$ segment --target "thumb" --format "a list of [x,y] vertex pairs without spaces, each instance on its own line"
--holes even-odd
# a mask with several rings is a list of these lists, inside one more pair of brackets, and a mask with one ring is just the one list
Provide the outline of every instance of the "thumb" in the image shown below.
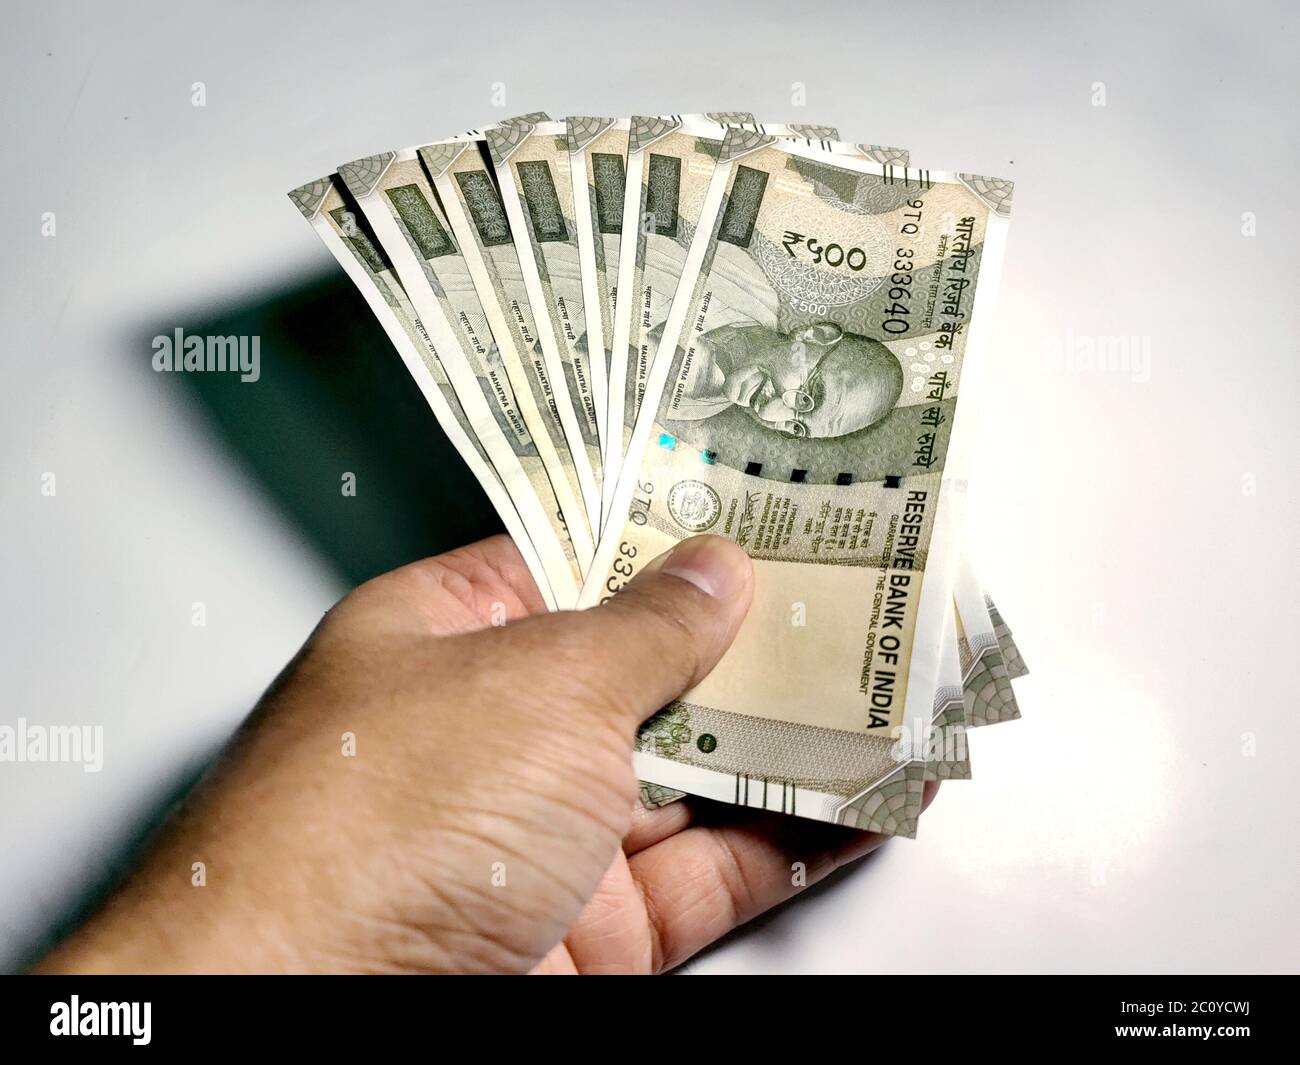
[[684,541],[646,566],[628,585],[605,604],[585,610],[534,617],[499,630],[513,663],[528,670],[524,675],[546,676],[564,705],[617,722],[629,737],[646,718],[706,677],[732,643],[749,608],[753,590],[753,568],[747,553],[730,541],[716,536],[699,536]]

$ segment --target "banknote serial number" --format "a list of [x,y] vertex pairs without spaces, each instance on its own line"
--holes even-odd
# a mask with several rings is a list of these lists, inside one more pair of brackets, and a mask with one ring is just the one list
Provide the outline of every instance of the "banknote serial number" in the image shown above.
[[[636,569],[634,562],[638,554],[638,549],[626,541],[620,541],[618,553],[611,566],[611,572],[605,583],[605,588],[608,594],[599,599],[601,604],[607,603],[613,595],[622,590],[633,577]],[[633,525],[644,526],[648,521],[648,513],[654,486],[652,482],[637,482],[637,492],[631,501],[629,509],[629,520]]]
[[615,594],[623,589],[635,574],[635,566],[633,560],[637,557],[638,549],[626,541],[621,541],[618,550],[618,555],[613,561],[610,574],[605,583],[606,590],[609,594],[601,598],[600,603],[605,603]]
[[[901,334],[908,332],[912,326],[911,316],[914,306],[915,253],[913,249],[900,246],[896,249],[893,270],[888,279],[889,288],[885,291],[885,297],[889,302],[883,309],[881,326],[886,333]],[[920,199],[908,200],[906,205],[913,210],[902,213],[901,236],[916,236],[920,231],[924,201]]]

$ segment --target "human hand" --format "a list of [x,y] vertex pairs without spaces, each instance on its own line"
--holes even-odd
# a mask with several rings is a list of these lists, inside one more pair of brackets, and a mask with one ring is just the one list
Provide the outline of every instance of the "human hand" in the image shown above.
[[[716,938],[797,892],[794,863],[802,863],[808,885],[884,842],[877,834],[689,799],[654,811],[641,808],[630,757],[638,724],[706,675],[733,640],[752,596],[752,568],[742,550],[717,537],[696,537],[654,562],[604,607],[549,615],[510,540],[496,537],[367,581],[333,608],[261,701],[226,753],[110,904],[43,961],[46,971],[429,971],[658,972],[678,964]],[[204,863],[205,886],[192,882],[195,862]]]

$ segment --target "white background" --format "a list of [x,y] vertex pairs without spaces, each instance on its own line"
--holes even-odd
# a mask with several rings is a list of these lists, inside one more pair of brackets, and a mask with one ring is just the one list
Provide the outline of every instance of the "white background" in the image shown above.
[[[1011,177],[1018,184],[971,498],[970,546],[1034,673],[1017,688],[1025,720],[974,735],[975,780],[945,785],[916,842],[902,841],[694,961],[695,972],[1295,970],[1300,927],[1296,904],[1297,297],[1294,17],[1283,4],[1172,5],[1164,16],[1130,4],[800,3],[355,5],[308,4],[21,5],[7,13],[3,49],[4,226],[0,649],[0,721],[103,724],[106,766],[97,776],[74,766],[0,765],[0,962],[17,967],[115,860],[135,828],[220,742],[346,584],[224,449],[182,389],[149,373],[139,324],[273,294],[334,267],[283,193],[350,157],[430,139],[515,112],[618,114],[749,108],[765,120],[833,122],[851,139],[907,146],[920,164]],[[1054,345],[1107,336],[1135,337],[1151,365],[1092,369],[1050,358]],[[192,602],[206,602],[208,626],[191,626]],[[206,82],[207,107],[190,106],[193,82]],[[41,237],[44,211],[57,213],[57,237]],[[40,495],[43,473],[57,473],[57,497]],[[492,83],[505,83],[506,108],[491,107]],[[792,105],[793,82],[806,85],[806,107]]]

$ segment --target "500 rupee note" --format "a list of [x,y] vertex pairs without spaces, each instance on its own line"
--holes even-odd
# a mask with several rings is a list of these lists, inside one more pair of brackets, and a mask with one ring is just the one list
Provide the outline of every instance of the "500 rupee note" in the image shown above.
[[443,364],[477,436],[499,473],[547,568],[549,581],[562,607],[574,604],[582,577],[554,487],[485,316],[462,255],[416,150],[408,149],[342,164],[338,171],[385,248],[416,311],[441,352]]
[[568,392],[563,368],[551,361],[539,340],[509,221],[478,141],[443,141],[421,147],[419,153],[452,231],[531,436],[536,443],[561,510],[580,569],[585,571],[591,562],[594,542],[593,499],[598,513],[599,496],[589,458]]
[[[579,602],[599,603],[680,538],[708,530],[729,537],[751,553],[756,569],[755,603],[732,649],[705,681],[650,721],[636,768],[650,782],[728,801],[788,809],[824,820],[849,821],[854,802],[895,770],[890,731],[905,721],[931,716],[940,674],[946,614],[951,611],[960,501],[953,498],[967,449],[956,401],[990,312],[1010,208],[1011,184],[972,175],[910,171],[863,159],[833,156],[808,145],[732,130],[723,141],[654,360],[610,518]],[[745,778],[767,780],[765,799],[742,791]]]
[[603,379],[604,409],[598,409],[602,470],[602,521],[614,487],[619,449],[609,423],[613,403],[609,391],[611,327],[617,290],[619,251],[623,220],[626,159],[630,120],[580,116],[566,118],[567,143],[572,179],[586,331],[586,346],[593,360],[600,360]]
[[[579,244],[580,229],[566,122],[512,122],[487,131],[485,140],[515,239],[515,248],[540,344],[554,365],[562,367],[581,437],[599,494],[603,470],[601,434],[606,412],[607,368],[599,338],[589,335],[586,289],[596,278],[583,276]],[[592,519],[598,530],[600,494]]]
[[549,609],[555,609],[558,604],[550,585],[548,572],[476,431],[464,411],[433,344],[397,278],[393,268],[337,176],[326,177],[291,191],[290,197],[367,302],[417,384],[450,442],[479,482],[518,547]]

